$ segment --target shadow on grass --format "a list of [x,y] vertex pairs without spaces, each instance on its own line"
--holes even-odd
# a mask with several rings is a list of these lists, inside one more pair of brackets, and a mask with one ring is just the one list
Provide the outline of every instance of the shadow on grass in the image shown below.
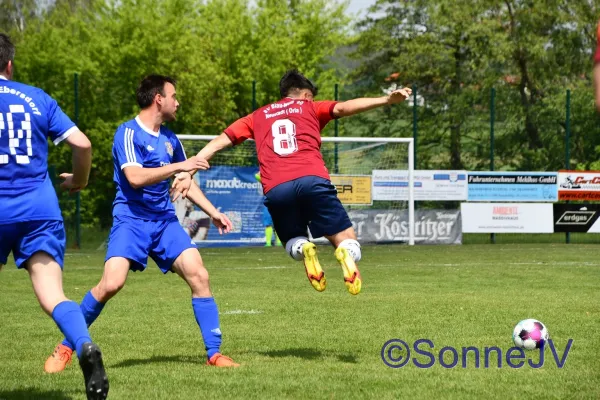
[[153,356],[148,358],[132,359],[125,360],[113,365],[110,365],[109,368],[120,368],[159,363],[181,363],[200,364],[204,364],[200,356],[193,356],[177,355],[175,356]]
[[72,397],[61,392],[56,390],[47,391],[34,388],[19,388],[21,389],[9,390],[0,390],[0,400],[37,400],[41,399],[48,400],[72,400]]
[[338,361],[345,363],[352,363],[354,364],[358,362],[356,355],[327,350],[322,351],[314,348],[290,348],[288,349],[278,350],[259,352],[258,353],[264,356],[276,358],[294,357],[309,360],[314,360],[334,357],[338,359]]

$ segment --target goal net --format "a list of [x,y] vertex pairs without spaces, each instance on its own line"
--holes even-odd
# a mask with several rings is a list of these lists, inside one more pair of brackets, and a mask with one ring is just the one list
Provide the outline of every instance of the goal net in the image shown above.
[[[321,151],[325,162],[342,203],[347,211],[361,243],[398,243],[415,244],[413,138],[343,138],[323,137]],[[188,200],[178,200],[175,205],[178,219],[193,240],[201,247],[250,246],[264,246],[266,242],[265,227],[272,223],[263,202],[262,187],[256,176],[259,170],[254,141],[249,140],[239,145],[223,150],[210,159],[211,169],[196,174],[195,179],[209,200],[233,222],[234,230],[226,235],[219,235],[218,231],[211,223],[207,215]],[[196,154],[215,136],[178,135],[188,156]],[[310,238],[316,242],[326,242],[325,238]],[[271,244],[276,245],[276,238],[274,233]]]

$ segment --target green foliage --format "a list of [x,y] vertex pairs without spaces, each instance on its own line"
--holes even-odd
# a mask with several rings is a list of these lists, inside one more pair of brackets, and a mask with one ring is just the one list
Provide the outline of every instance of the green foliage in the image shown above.
[[[320,86],[320,99],[334,98],[334,83],[340,83],[340,99],[379,95],[393,83],[415,87],[424,102],[414,109],[407,104],[385,107],[338,122],[340,136],[413,136],[413,115],[418,118],[417,168],[462,168],[480,170],[489,168],[490,140],[490,92],[495,87],[495,168],[509,170],[555,170],[565,167],[566,93],[570,89],[571,168],[597,168],[600,154],[600,119],[594,111],[591,81],[591,54],[595,44],[595,25],[600,9],[596,3],[585,0],[502,0],[379,0],[353,32],[343,3],[323,0],[58,0],[54,2],[1,0],[0,29],[10,32],[17,44],[15,79],[44,88],[71,117],[75,118],[74,73],[79,77],[79,127],[90,136],[94,146],[94,167],[89,188],[83,192],[83,223],[102,226],[110,225],[110,207],[114,194],[111,152],[112,134],[118,125],[136,115],[135,89],[142,76],[151,73],[169,74],[178,80],[178,96],[182,104],[178,119],[169,126],[179,134],[217,134],[237,118],[252,112],[252,82],[256,82],[256,107],[279,98],[278,82],[285,69],[298,68]],[[68,146],[59,146],[51,149],[50,162],[60,172],[71,170]],[[242,149],[228,152],[228,159],[254,163]],[[65,195],[60,199],[68,220],[73,213],[72,198]],[[323,131],[324,136],[333,135],[334,122]]]
[[[74,74],[78,73],[80,118],[77,125],[90,137],[93,144],[94,164],[89,188],[82,193],[82,221],[86,224],[110,225],[110,206],[114,197],[113,172],[111,153],[113,133],[119,124],[135,116],[138,111],[135,99],[135,90],[142,77],[151,73],[171,75],[178,80],[178,97],[182,105],[177,120],[169,126],[179,134],[218,134],[235,119],[252,111],[252,81],[256,79],[258,91],[258,105],[278,98],[278,81],[287,68],[297,67],[318,83],[332,88],[336,76],[325,68],[327,60],[339,46],[346,44],[348,19],[343,15],[343,6],[320,0],[288,1],[263,1],[254,6],[248,0],[215,0],[209,1],[171,0],[60,0],[48,9],[38,8],[22,31],[11,27],[9,18],[0,19],[1,27],[7,27],[15,39],[17,48],[15,79],[42,88],[57,100],[68,115],[75,117]],[[59,173],[70,170],[70,151],[66,145],[51,149],[50,164],[56,165]],[[70,218],[73,206],[66,195],[61,199],[66,219]]]
[[[554,170],[563,167],[565,162],[566,90],[571,89],[572,110],[571,125],[573,138],[572,157],[576,164],[588,165],[596,156],[594,148],[600,144],[600,126],[594,113],[591,80],[591,52],[594,47],[594,28],[600,9],[591,2],[583,0],[565,3],[559,0],[502,1],[474,0],[380,0],[374,7],[375,17],[367,18],[358,25],[362,32],[356,44],[355,56],[363,61],[354,76],[359,83],[358,90],[363,92],[365,86],[375,93],[382,85],[390,86],[385,80],[392,72],[400,73],[396,81],[402,85],[416,85],[425,100],[425,107],[418,107],[419,150],[418,159],[420,168],[453,168],[484,169],[489,166],[489,148],[490,92],[493,87],[497,89],[496,106],[496,169]],[[411,132],[406,129],[397,129],[396,135],[409,136]],[[372,127],[373,121],[366,121],[367,132],[378,131]],[[406,113],[394,110],[399,118],[407,118]],[[382,120],[382,124],[389,124],[391,120]]]

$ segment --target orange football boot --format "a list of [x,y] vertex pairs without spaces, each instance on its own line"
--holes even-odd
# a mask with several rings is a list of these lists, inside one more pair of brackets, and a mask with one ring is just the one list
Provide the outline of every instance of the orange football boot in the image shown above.
[[238,367],[241,365],[237,363],[236,363],[229,357],[225,356],[220,353],[216,353],[207,361],[207,365],[211,366],[220,367]]
[[44,367],[45,373],[57,373],[63,371],[72,359],[73,350],[66,346],[62,344],[58,344],[54,350],[53,354],[46,360]]

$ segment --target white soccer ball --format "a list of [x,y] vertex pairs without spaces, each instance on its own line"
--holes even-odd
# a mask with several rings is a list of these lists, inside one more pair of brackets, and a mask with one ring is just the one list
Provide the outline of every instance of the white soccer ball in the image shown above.
[[513,333],[513,341],[517,347],[530,350],[542,348],[549,338],[549,334],[547,328],[542,322],[535,319],[526,319],[519,322],[515,327]]

